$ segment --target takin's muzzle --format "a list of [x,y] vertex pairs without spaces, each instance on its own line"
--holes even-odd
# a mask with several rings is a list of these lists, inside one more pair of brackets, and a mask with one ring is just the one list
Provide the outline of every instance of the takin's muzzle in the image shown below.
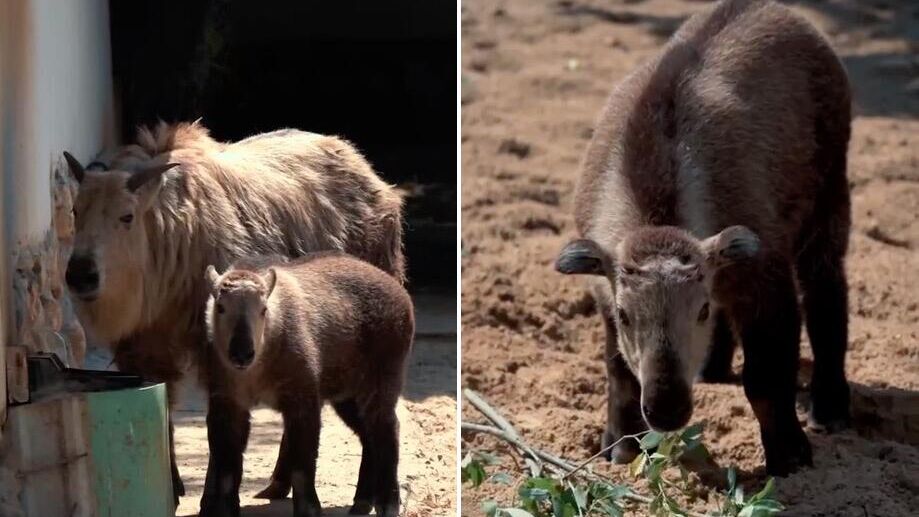
[[674,431],[686,426],[692,414],[692,391],[681,372],[678,358],[671,352],[657,352],[644,370],[642,377],[641,396],[641,410],[644,419],[651,429],[662,432]]
[[251,329],[247,322],[241,318],[237,323],[232,334],[228,349],[228,356],[231,364],[237,368],[242,369],[247,367],[252,364],[255,356],[254,344]]
[[96,296],[100,286],[100,277],[97,264],[91,255],[73,254],[69,259],[65,275],[65,279],[68,286],[75,296],[81,299],[90,300]]

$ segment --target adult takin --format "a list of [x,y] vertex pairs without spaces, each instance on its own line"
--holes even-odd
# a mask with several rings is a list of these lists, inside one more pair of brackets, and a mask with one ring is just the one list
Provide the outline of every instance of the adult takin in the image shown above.
[[[847,287],[844,265],[850,227],[850,203],[845,166],[851,119],[850,87],[843,66],[823,37],[801,17],[771,0],[726,0],[689,19],[655,59],[634,71],[615,88],[601,116],[585,157],[575,202],[575,218],[580,237],[563,248],[554,267],[562,273],[594,275],[590,284],[607,333],[608,407],[604,446],[649,427],[664,432],[685,426],[692,414],[692,385],[696,377],[720,381],[729,374],[735,339],[743,345],[742,383],[760,427],[768,472],[782,476],[812,462],[810,444],[798,421],[795,409],[801,319],[798,290],[814,355],[810,424],[832,430],[848,424],[850,394],[843,367],[847,343]],[[630,440],[610,449],[611,460],[628,461],[638,452]]]
[[238,494],[242,472],[242,459],[248,436],[250,407],[261,401],[282,412],[284,422],[283,461],[278,463],[271,482],[293,487],[294,516],[320,516],[321,508],[314,486],[320,427],[320,412],[324,401],[330,401],[338,415],[358,435],[363,449],[352,514],[367,514],[373,507],[377,515],[396,517],[399,511],[398,462],[398,423],[395,408],[403,386],[405,369],[414,334],[413,305],[406,291],[396,280],[370,264],[338,252],[321,252],[288,262],[263,258],[240,260],[221,276],[212,265],[205,272],[210,295],[205,308],[208,336],[207,358],[201,369],[210,399],[207,417],[210,458],[201,505],[201,516],[240,515]]
[[[108,170],[87,170],[69,153],[64,154],[80,187],[75,204],[75,243],[65,276],[80,319],[95,338],[112,347],[118,368],[169,384],[171,394],[205,340],[203,309],[209,291],[203,275],[208,264],[223,268],[240,257],[271,253],[295,258],[317,250],[341,250],[373,263],[400,281],[404,278],[402,243],[402,200],[395,188],[383,182],[357,150],[347,142],[334,137],[286,129],[227,144],[215,141],[199,123],[161,124],[152,129],[139,128],[137,144],[125,146],[114,153]],[[173,458],[175,496],[185,493]],[[265,497],[284,497],[288,490],[264,492]]]

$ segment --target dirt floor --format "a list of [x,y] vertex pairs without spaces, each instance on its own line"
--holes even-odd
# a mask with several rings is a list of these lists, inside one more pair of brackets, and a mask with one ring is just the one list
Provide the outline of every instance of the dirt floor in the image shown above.
[[[418,333],[409,363],[406,388],[398,408],[401,444],[399,474],[405,517],[415,517],[456,514],[456,367],[455,298],[425,295],[415,297]],[[346,515],[352,502],[360,464],[361,448],[356,436],[338,419],[330,406],[323,409],[321,441],[317,470],[317,491],[326,515]],[[182,384],[182,395],[176,413],[176,455],[187,493],[181,500],[176,516],[197,516],[208,460],[205,395],[191,381]],[[244,473],[240,496],[243,516],[286,517],[292,513],[291,499],[272,502],[253,498],[254,494],[267,485],[276,459],[281,433],[281,419],[279,414],[267,408],[253,410],[250,438],[244,460]],[[92,360],[104,366],[108,361],[101,356]]]
[[[572,195],[581,156],[590,137],[592,124],[615,81],[653,54],[687,16],[708,2],[673,0],[624,0],[500,1],[466,0],[462,10],[462,238],[462,385],[477,390],[505,413],[529,443],[576,461],[597,452],[605,418],[605,371],[602,361],[603,330],[581,279],[554,274],[551,267],[558,250],[573,236]],[[830,436],[811,433],[816,467],[778,481],[778,497],[787,507],[787,515],[910,516],[919,508],[919,353],[919,117],[919,4],[911,0],[821,0],[793,4],[826,33],[850,72],[857,103],[849,165],[854,221],[848,264],[851,320],[847,372],[855,390],[856,429]],[[736,465],[745,484],[755,486],[764,481],[763,460],[757,425],[740,386],[700,384],[695,387],[695,422],[705,423],[704,440],[721,466]],[[478,490],[463,488],[463,515],[480,515],[479,502],[493,498],[510,505],[515,488],[489,483]],[[463,448],[496,452],[504,460],[500,470],[518,473],[506,447],[489,437],[463,434]],[[626,469],[603,463],[596,469],[621,479]],[[811,361],[805,335],[802,387]],[[465,420],[484,420],[466,403],[462,412]]]

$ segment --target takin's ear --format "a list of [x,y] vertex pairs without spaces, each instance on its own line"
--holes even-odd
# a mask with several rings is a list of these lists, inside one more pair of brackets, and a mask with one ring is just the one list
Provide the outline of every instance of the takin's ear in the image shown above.
[[206,270],[205,277],[209,291],[213,293],[216,289],[219,282],[220,276],[216,269],[213,265],[209,265]]
[[276,272],[274,268],[269,268],[263,277],[263,280],[265,284],[267,289],[266,298],[270,297],[276,285],[277,277]]
[[78,183],[82,183],[85,176],[85,170],[81,163],[73,156],[68,152],[64,150],[63,154],[67,163],[71,173]]
[[126,186],[129,191],[133,193],[137,192],[140,188],[154,180],[159,180],[165,172],[179,165],[178,163],[166,163],[168,164],[158,165],[133,173],[127,181]]
[[739,261],[753,257],[759,252],[760,242],[757,235],[744,226],[730,226],[719,233],[706,239],[702,243],[703,252],[706,258],[706,265],[710,268],[716,270]]
[[588,239],[576,239],[567,244],[560,252],[555,263],[555,270],[561,273],[566,274],[605,275],[607,270],[607,265],[610,261],[608,255],[595,241]]

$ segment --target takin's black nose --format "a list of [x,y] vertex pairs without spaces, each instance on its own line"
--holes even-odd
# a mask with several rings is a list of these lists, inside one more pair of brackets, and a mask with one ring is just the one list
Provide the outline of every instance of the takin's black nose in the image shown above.
[[664,391],[658,390],[653,394],[643,394],[641,408],[645,421],[653,430],[661,432],[675,431],[685,426],[691,417],[693,409],[691,391],[683,385],[676,385]]
[[100,278],[96,264],[94,260],[91,256],[73,254],[69,260],[65,276],[65,279],[70,289],[78,298],[85,299],[92,299],[98,291]]
[[238,368],[246,368],[254,361],[255,353],[251,330],[244,320],[240,319],[235,328],[229,344],[228,355],[231,363]]

